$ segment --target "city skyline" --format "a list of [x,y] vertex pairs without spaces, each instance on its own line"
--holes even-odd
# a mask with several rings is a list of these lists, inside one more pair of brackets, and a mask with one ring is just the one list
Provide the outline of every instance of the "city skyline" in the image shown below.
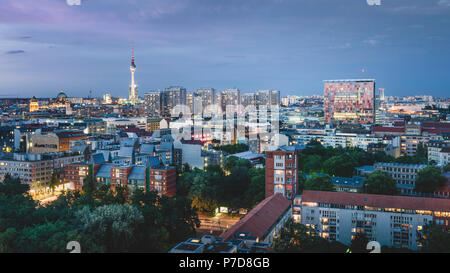
[[90,89],[97,98],[107,92],[116,97],[128,97],[130,52],[131,40],[135,41],[136,60],[139,64],[136,79],[141,96],[147,92],[177,85],[192,91],[205,87],[212,87],[219,91],[235,87],[246,93],[264,89],[279,89],[282,95],[323,95],[323,80],[354,78],[376,78],[377,87],[386,88],[386,96],[420,95],[447,96],[448,90],[446,83],[450,72],[446,65],[450,59],[449,49],[450,0],[425,1],[421,0],[388,2],[382,1],[381,6],[370,6],[363,0],[346,3],[335,1],[292,1],[288,0],[242,1],[107,1],[82,1],[81,6],[68,6],[66,1],[44,0],[37,4],[27,0],[18,2],[7,0],[0,8],[0,44],[2,85],[0,89],[0,97],[54,97],[61,88],[71,97],[87,97]]

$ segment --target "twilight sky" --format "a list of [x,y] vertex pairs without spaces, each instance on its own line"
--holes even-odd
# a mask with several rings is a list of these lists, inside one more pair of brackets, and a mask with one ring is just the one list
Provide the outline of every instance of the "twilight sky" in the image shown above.
[[213,87],[219,90],[236,87],[243,92],[252,92],[261,89],[279,89],[282,95],[310,95],[323,93],[323,80],[347,78],[376,78],[378,87],[386,87],[386,95],[419,95],[448,96],[450,92],[450,0],[381,0],[381,6],[369,6],[365,0],[82,0],[81,6],[70,6],[63,0],[0,0],[0,97],[20,96],[54,97],[61,88],[71,97],[88,96],[89,90],[97,97],[109,91],[113,96],[127,97],[130,78],[129,66],[132,40],[135,39],[136,77],[140,94],[174,85],[181,85],[192,91],[201,87]]

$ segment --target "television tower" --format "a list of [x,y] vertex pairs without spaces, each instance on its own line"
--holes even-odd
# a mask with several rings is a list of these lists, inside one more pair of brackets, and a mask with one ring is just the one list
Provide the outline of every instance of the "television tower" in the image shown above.
[[132,56],[130,68],[131,74],[131,82],[129,94],[129,100],[132,105],[136,105],[138,100],[137,87],[135,83],[134,75],[136,68],[134,57],[134,43],[133,41],[132,52]]

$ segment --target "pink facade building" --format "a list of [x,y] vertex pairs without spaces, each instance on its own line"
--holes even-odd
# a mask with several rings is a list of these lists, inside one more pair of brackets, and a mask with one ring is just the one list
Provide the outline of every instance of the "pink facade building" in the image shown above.
[[361,80],[330,80],[324,81],[324,113],[325,121],[329,123],[333,122],[338,123],[367,124],[374,123],[375,119],[375,80],[359,79]]

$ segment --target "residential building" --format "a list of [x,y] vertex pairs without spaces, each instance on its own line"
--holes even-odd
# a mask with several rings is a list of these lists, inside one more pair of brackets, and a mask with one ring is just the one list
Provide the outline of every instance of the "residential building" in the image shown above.
[[375,171],[379,170],[387,173],[396,181],[396,185],[398,189],[400,194],[405,195],[414,195],[418,194],[414,191],[418,172],[428,165],[422,164],[412,164],[392,163],[388,163],[378,162],[374,164]]
[[241,101],[240,90],[235,88],[233,89],[227,89],[222,91],[221,96],[221,100],[222,110],[225,111],[226,111],[226,107],[229,105],[236,106],[240,105]]
[[283,146],[271,151],[266,151],[266,177],[265,194],[266,198],[278,193],[289,199],[293,199],[296,195],[298,178],[297,176],[298,170],[298,154],[299,150],[294,146]]
[[301,196],[301,223],[307,226],[316,234],[331,241],[336,241],[349,245],[358,233],[362,234],[370,241],[377,241],[383,246],[401,248],[408,248],[412,250],[419,250],[422,245],[418,241],[424,226],[430,223],[434,223],[446,230],[450,229],[450,203],[445,199],[379,195],[338,192],[310,191],[306,189]]
[[281,194],[273,194],[262,201],[242,218],[239,222],[234,225],[222,234],[220,236],[224,241],[249,239],[249,235],[252,236],[251,241],[263,243],[266,243],[272,246],[274,238],[278,235],[280,231],[284,226],[285,222],[292,216],[292,212],[291,201],[287,199]]
[[163,102],[163,96],[161,92],[157,91],[158,92],[149,92],[145,94],[144,95],[145,108],[146,110],[147,115],[152,116],[160,116],[161,114]]
[[175,167],[161,166],[156,166],[149,169],[149,191],[157,191],[161,195],[165,195],[171,197],[176,195],[176,183],[177,175]]
[[170,86],[172,87],[165,88],[163,94],[163,100],[162,115],[165,117],[171,117],[171,112],[174,107],[178,105],[187,105],[187,92],[185,88],[178,86]]

